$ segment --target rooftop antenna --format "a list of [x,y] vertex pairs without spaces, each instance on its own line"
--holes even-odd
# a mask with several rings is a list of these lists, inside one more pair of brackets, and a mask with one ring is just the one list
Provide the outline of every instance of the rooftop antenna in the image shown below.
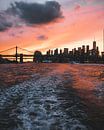
[[103,53],[104,51],[104,28],[103,30]]
[[94,42],[95,40],[95,35],[94,37]]

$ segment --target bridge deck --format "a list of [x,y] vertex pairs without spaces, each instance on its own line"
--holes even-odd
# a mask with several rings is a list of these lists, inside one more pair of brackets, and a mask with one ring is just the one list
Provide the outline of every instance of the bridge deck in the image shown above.
[[[16,55],[1,55],[1,57],[16,57],[16,56]],[[31,55],[23,54],[23,57],[33,57],[33,55]],[[18,55],[17,56],[18,57],[20,57],[20,54]]]

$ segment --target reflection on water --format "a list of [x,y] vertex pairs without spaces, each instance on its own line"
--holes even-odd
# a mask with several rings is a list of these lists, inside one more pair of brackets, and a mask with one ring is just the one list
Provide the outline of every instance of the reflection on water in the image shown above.
[[[52,71],[52,66],[50,67],[45,66],[43,67],[43,71],[48,73],[41,74],[43,73],[39,73],[40,69],[38,69],[39,71],[35,73],[30,73],[32,74],[31,79],[29,79],[23,82],[6,89],[1,89],[0,92],[0,130],[100,130],[98,129],[103,130],[102,122],[98,119],[99,120],[95,120],[100,122],[101,127],[100,127],[96,125],[96,129],[92,123],[95,123],[90,120],[94,118],[89,119],[91,118],[90,113],[87,109],[88,107],[82,98],[78,93],[73,86],[75,81],[72,80],[72,78],[69,73],[68,66],[67,64],[65,69],[62,65],[62,71],[58,71],[61,70],[60,66]],[[102,119],[103,117],[100,116]]]

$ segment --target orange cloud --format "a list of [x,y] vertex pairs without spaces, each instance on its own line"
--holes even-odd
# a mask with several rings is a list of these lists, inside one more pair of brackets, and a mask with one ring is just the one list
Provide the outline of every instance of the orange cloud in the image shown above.
[[[101,38],[100,33],[99,33],[104,27],[104,15],[103,6],[80,6],[75,8],[77,8],[76,12],[74,7],[72,10],[68,9],[64,9],[63,12],[64,18],[47,24],[46,25],[34,26],[29,27],[25,26],[21,28],[12,28],[6,32],[0,33],[0,50],[18,45],[18,46],[29,49],[30,50],[40,50],[45,51],[50,48],[50,49],[54,48],[67,46],[72,45],[79,42],[80,41],[87,41],[91,39],[92,39],[95,35],[97,39]],[[39,38],[39,36],[45,36],[44,37],[44,40],[42,40],[43,37],[41,37],[41,40],[37,38]]]

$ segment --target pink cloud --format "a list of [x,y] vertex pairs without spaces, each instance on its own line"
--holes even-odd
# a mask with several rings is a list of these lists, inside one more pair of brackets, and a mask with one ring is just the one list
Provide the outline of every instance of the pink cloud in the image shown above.
[[[23,47],[28,48],[32,50],[34,47],[34,49],[38,49],[43,51],[50,48],[54,48],[63,46],[67,44],[68,45],[70,45],[76,42],[85,40],[93,38],[95,34],[100,31],[104,28],[104,9],[103,5],[97,6],[98,5],[91,6],[93,5],[88,6],[84,6],[76,5],[72,10],[67,8],[63,10],[64,19],[60,20],[57,22],[53,24],[54,23],[49,23],[45,25],[29,27],[16,28],[14,28],[3,34],[0,34],[0,50],[6,47],[4,46],[6,45],[10,47],[11,46],[18,45],[21,47]],[[43,35],[43,33],[45,37],[49,37],[44,40],[41,40],[37,39],[37,36],[42,36],[38,38],[44,39]],[[18,36],[19,34],[19,37],[17,37],[9,36],[10,33]],[[18,33],[21,31],[22,31],[22,33]],[[99,37],[99,35],[95,36],[98,37]],[[76,12],[75,10],[76,7]]]

